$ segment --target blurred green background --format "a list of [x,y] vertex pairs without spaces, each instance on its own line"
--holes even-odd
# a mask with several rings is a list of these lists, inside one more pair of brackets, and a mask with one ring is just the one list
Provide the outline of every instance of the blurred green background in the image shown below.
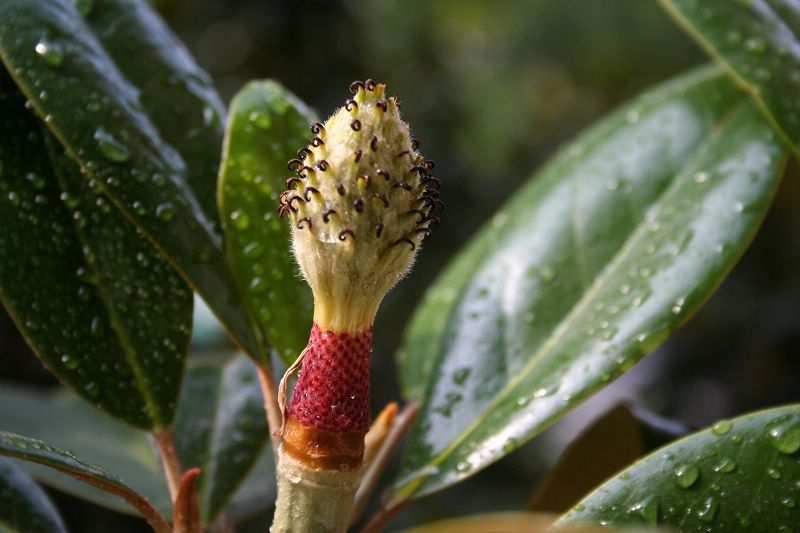
[[[447,207],[439,227],[427,241],[413,274],[389,295],[375,325],[374,411],[399,396],[391,360],[413,307],[446,262],[545,159],[596,118],[647,87],[706,61],[705,56],[653,1],[635,0],[156,0],[155,5],[205,69],[212,75],[225,103],[250,78],[276,78],[325,117],[346,100],[350,81],[371,78],[386,83],[403,104],[403,115],[421,141],[425,156],[436,161]],[[775,204],[750,250],[707,306],[655,354],[543,436],[461,486],[411,505],[392,526],[397,528],[449,516],[489,510],[525,508],[539,481],[568,441],[602,411],[623,399],[690,426],[702,426],[724,416],[800,399],[800,191],[797,166],[791,162]],[[0,316],[0,377],[43,386],[56,384],[26,348],[7,316]],[[55,495],[74,531],[146,531],[140,522],[88,508],[69,496]],[[250,525],[263,532],[270,510]],[[209,344],[199,339],[198,349]]]

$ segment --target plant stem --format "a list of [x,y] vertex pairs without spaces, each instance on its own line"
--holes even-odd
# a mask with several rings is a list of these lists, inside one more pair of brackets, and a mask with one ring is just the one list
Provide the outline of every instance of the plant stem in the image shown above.
[[281,441],[279,431],[282,426],[283,416],[278,404],[278,393],[273,379],[269,372],[260,366],[257,369],[262,392],[263,398],[272,445],[273,455],[276,466],[278,463],[278,451]]
[[356,494],[353,513],[351,520],[351,525],[357,521],[365,509],[371,495],[393,452],[415,418],[420,408],[418,402],[409,402],[396,417],[389,432],[374,458],[368,465],[364,473]]
[[174,503],[177,497],[179,484],[183,473],[175,445],[171,429],[163,429],[152,432],[157,445],[165,473],[169,491],[172,502]]
[[383,531],[388,524],[411,500],[405,499],[407,500],[393,501],[386,505],[382,505],[380,509],[360,531],[360,533],[378,533]]

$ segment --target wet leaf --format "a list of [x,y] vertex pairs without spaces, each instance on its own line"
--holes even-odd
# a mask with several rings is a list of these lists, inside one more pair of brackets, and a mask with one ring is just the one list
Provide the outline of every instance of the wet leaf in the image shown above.
[[0,529],[5,532],[12,533],[55,533],[68,532],[56,509],[43,490],[9,459],[0,457]]
[[[459,517],[426,524],[421,527],[403,531],[406,533],[449,533],[457,531],[461,533],[483,533],[492,532],[515,533],[547,533],[554,520],[554,516],[542,513],[518,512],[496,512]],[[606,530],[589,525],[581,525],[564,530],[563,533],[597,533]]]
[[[1,0],[0,5],[0,56],[32,107],[90,179],[151,239],[195,288],[245,348],[266,363],[265,350],[258,345],[244,314],[222,250],[222,238],[213,210],[214,159],[219,151],[220,106],[208,81],[144,0],[129,0],[119,3],[98,0],[92,4],[86,19],[81,13],[81,4],[70,0],[34,0],[27,2]],[[142,34],[130,41],[129,30]]]
[[655,349],[702,304],[724,277],[754,235],[778,183],[785,156],[776,137],[745,96],[738,92],[719,67],[694,72],[654,89],[599,122],[551,161],[498,213],[432,287],[410,325],[399,364],[407,396],[418,399],[425,385],[423,408],[412,431],[395,492],[396,499],[424,495],[457,482],[512,451]]
[[[163,514],[170,514],[171,503],[161,465],[154,446],[148,435],[93,409],[66,390],[46,391],[5,383],[0,385],[0,429],[26,435],[51,443],[63,449],[79,450],[83,459],[94,464],[113,465],[114,470],[132,489],[148,498]],[[22,463],[25,470],[41,483],[107,508],[126,513],[133,512],[124,502],[115,496],[62,474],[50,468],[30,463]]]
[[[263,451],[269,436],[261,391],[256,369],[252,362],[243,356],[238,356],[223,366],[212,362],[195,364],[189,371],[174,429],[177,447],[184,470],[195,467],[202,468],[202,474],[197,488],[204,525],[210,522],[220,513],[251,470]],[[269,493],[265,486],[263,497],[268,501]]]
[[646,457],[606,482],[585,498],[560,520],[559,524],[577,524],[583,521],[618,526],[650,524],[679,527],[681,531],[794,531],[800,520],[800,497],[797,486],[800,473],[798,454],[800,447],[800,404],[766,410],[721,422],[705,430],[680,440]]
[[659,0],[665,8],[710,55],[721,60],[728,66],[736,80],[750,92],[769,121],[796,151],[800,154],[800,101],[797,97],[800,85],[800,3],[783,0],[754,0],[742,1],[720,0]]
[[[4,167],[0,182],[0,298],[31,347],[54,374],[93,405],[136,426],[147,429],[168,426],[174,414],[190,332],[193,294],[180,278],[102,193],[93,190],[74,164],[58,153],[51,153],[54,169],[48,157],[44,134],[19,95],[7,90],[0,92],[0,139],[0,161]],[[0,88],[8,88],[6,73],[0,73]]]
[[274,81],[257,81],[248,83],[231,102],[220,180],[220,204],[229,258],[245,299],[253,315],[269,341],[287,364],[291,363],[305,347],[310,329],[313,309],[310,289],[300,275],[292,254],[288,226],[277,217],[277,195],[286,189],[287,161],[295,157],[297,149],[305,145],[309,136],[308,126],[315,116],[297,98]]
[[80,459],[71,452],[58,449],[42,441],[7,432],[0,431],[0,455],[12,457],[41,464],[60,471],[82,481],[123,498],[146,518],[158,533],[167,532],[171,529],[163,516],[159,515],[148,500],[137,493],[117,477],[108,473],[100,467],[86,462]]
[[[90,408],[66,390],[48,392],[2,383],[0,387],[0,428],[40,439],[66,449],[79,450],[83,459],[95,464],[112,465],[115,473],[125,480],[126,484],[152,502],[159,511],[168,516],[171,511],[171,503],[161,465],[154,446],[146,434]],[[215,421],[213,427],[220,428],[226,424],[235,426],[234,430],[246,437],[231,447],[233,440],[217,436],[214,452],[216,473],[214,478],[222,481],[218,484],[208,484],[204,497],[206,504],[219,502],[236,490],[225,511],[233,520],[249,515],[271,503],[275,496],[273,460],[270,447],[252,438],[254,432],[249,425],[264,425],[261,421],[253,421],[252,415],[246,408],[253,393],[248,382],[237,401],[236,390],[227,390],[225,403],[229,406],[232,419]],[[238,373],[231,369],[249,366],[239,356],[224,368],[218,363],[190,364],[184,384],[184,391],[177,418],[178,426],[188,431],[174,435],[185,463],[208,465],[210,440],[201,441],[192,451],[190,439],[197,436],[209,438],[213,421],[209,418],[195,420],[196,429],[186,429],[187,409],[197,414],[200,410],[191,405],[192,401],[206,405],[220,400],[218,390],[223,374],[230,376],[227,382]],[[122,513],[131,513],[132,509],[116,496],[61,474],[53,469],[30,463],[21,463],[25,470],[42,483],[96,504]],[[190,391],[200,391],[204,389],[211,395],[211,403],[203,397],[189,396]],[[231,460],[234,452],[247,459],[242,465]],[[230,467],[234,470],[227,474],[218,467]],[[209,384],[209,373],[217,378],[213,384]],[[255,466],[251,466],[251,455],[257,459]],[[214,414],[213,409],[202,414]],[[193,453],[201,459],[191,459]],[[217,368],[210,373],[208,367]],[[202,433],[202,424],[207,431]]]

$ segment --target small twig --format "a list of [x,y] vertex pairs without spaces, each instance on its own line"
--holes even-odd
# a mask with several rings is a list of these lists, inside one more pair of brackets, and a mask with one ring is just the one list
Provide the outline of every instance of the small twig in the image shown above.
[[[351,524],[358,520],[366,507],[372,493],[399,442],[406,433],[421,408],[417,402],[409,402],[395,418],[392,426],[384,441],[372,460],[367,466],[356,494]],[[375,521],[376,516],[370,522]]]
[[173,533],[201,533],[200,511],[196,489],[196,484],[201,472],[200,468],[192,468],[185,473],[180,482],[173,512]]
[[179,484],[183,473],[175,445],[171,429],[165,429],[154,431],[153,435],[159,451],[167,482],[171,500],[174,503],[177,497]]
[[406,499],[399,501],[392,501],[386,505],[382,505],[380,509],[360,531],[360,533],[378,533],[384,530],[388,524],[411,500]]
[[272,444],[273,457],[277,466],[277,454],[280,443],[280,430],[282,423],[283,416],[278,404],[278,396],[276,387],[271,375],[268,371],[260,366],[258,366],[258,372],[267,418]]

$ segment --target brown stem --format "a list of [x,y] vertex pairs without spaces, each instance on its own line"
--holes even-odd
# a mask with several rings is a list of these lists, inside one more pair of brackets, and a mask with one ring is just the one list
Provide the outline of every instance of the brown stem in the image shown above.
[[360,533],[378,533],[384,530],[388,524],[411,500],[405,499],[407,500],[395,501],[390,501],[387,505],[382,505],[379,510],[360,531]]
[[177,497],[179,484],[183,473],[175,445],[171,429],[164,429],[153,432],[154,437],[159,451],[167,482],[171,500],[174,503]]
[[358,520],[366,507],[370,497],[393,452],[402,438],[407,432],[419,411],[420,407],[417,402],[409,402],[395,418],[390,430],[374,457],[367,466],[356,494],[353,514],[351,520],[351,525]]
[[280,443],[280,428],[282,427],[283,415],[278,404],[278,392],[272,377],[268,371],[260,366],[258,366],[258,374],[262,392],[272,444],[273,457],[277,465],[277,453]]

